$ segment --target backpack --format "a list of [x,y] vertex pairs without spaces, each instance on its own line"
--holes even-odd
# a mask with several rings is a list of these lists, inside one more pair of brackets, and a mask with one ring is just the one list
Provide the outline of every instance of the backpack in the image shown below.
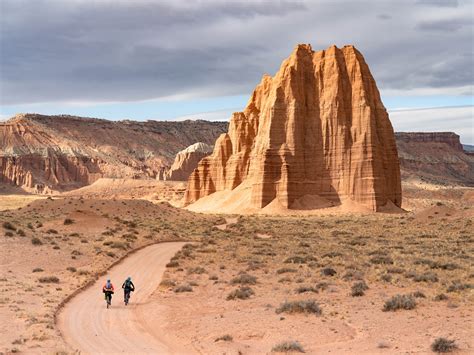
[[125,283],[125,288],[131,288],[131,280],[126,280]]

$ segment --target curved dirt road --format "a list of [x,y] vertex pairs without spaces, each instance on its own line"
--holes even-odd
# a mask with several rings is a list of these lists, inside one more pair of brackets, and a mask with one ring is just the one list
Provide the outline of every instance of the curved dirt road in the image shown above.
[[[145,248],[124,259],[121,263],[110,269],[107,275],[102,277],[91,286],[69,301],[58,316],[58,325],[65,340],[73,349],[85,353],[143,353],[176,354],[194,352],[180,348],[178,344],[173,344],[164,332],[164,320],[157,319],[152,326],[145,324],[141,310],[160,283],[166,264],[170,259],[185,243],[172,242],[156,244]],[[132,294],[129,306],[123,305],[123,293],[120,285],[127,276],[131,276],[137,290]],[[117,289],[112,300],[112,307],[107,309],[101,289],[108,276]]]

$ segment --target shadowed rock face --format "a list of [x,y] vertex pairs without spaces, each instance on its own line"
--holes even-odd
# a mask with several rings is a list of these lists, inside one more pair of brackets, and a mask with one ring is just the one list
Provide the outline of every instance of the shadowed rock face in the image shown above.
[[227,129],[228,124],[224,122],[190,121],[177,122],[151,121],[142,122],[124,121],[117,122],[97,119],[68,116],[46,116],[33,114],[18,115],[0,125],[0,181],[13,184],[34,192],[47,192],[51,190],[70,190],[90,184],[103,177],[116,178],[156,178],[166,166],[171,164],[177,152],[197,141],[212,144],[219,135]]
[[185,202],[189,204],[217,191],[232,190],[244,182],[251,185],[251,207],[263,208],[276,199],[285,207],[292,208],[295,201],[307,195],[317,195],[336,202],[349,199],[376,211],[390,201],[397,206],[401,206],[400,169],[393,129],[381,100],[376,84],[362,55],[352,45],[340,49],[334,46],[322,51],[314,52],[309,45],[298,45],[273,78],[266,75],[254,91],[244,111],[232,114],[228,133],[221,135],[217,141],[212,155],[202,160],[189,179]]

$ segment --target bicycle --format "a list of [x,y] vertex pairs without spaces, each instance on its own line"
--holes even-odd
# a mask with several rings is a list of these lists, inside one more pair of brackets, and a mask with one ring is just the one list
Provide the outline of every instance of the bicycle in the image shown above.
[[125,289],[124,294],[125,292],[124,299],[125,306],[127,306],[129,302],[131,291],[132,290],[126,290]]
[[111,305],[111,302],[113,291],[106,291],[104,292],[105,294],[105,298],[107,310]]

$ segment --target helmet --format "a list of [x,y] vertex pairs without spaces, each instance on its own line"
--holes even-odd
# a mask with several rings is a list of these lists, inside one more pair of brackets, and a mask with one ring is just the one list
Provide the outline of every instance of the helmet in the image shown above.
[[107,279],[107,282],[111,282],[111,280],[109,279]]
[[131,277],[129,276],[127,279],[127,281],[131,281]]

